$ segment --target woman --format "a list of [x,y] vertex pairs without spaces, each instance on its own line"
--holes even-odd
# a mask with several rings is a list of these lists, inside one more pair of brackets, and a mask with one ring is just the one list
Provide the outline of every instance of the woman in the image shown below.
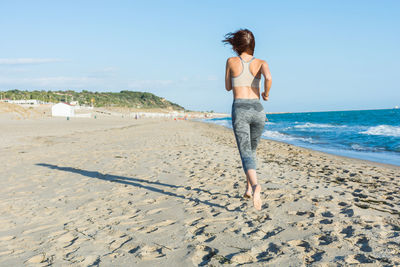
[[253,205],[257,210],[261,210],[262,203],[260,194],[262,187],[258,184],[256,170],[256,149],[263,130],[266,116],[262,105],[260,101],[260,93],[261,75],[265,77],[264,90],[261,94],[263,99],[267,102],[272,81],[271,76],[267,62],[263,60],[254,58],[254,54],[255,40],[252,32],[247,29],[242,29],[232,33],[225,34],[225,38],[222,42],[231,44],[234,51],[239,57],[229,57],[226,63],[225,86],[227,91],[233,90],[232,119],[232,125],[242,163],[243,168],[247,178],[247,186],[244,197],[249,198],[253,197]]

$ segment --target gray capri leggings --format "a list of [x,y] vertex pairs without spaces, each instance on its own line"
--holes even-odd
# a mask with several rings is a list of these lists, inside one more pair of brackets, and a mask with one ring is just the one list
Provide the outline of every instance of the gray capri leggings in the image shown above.
[[250,169],[256,169],[256,149],[264,128],[265,122],[265,113],[262,105],[259,99],[243,99],[239,98],[234,100],[232,106],[232,124],[243,167],[245,174]]

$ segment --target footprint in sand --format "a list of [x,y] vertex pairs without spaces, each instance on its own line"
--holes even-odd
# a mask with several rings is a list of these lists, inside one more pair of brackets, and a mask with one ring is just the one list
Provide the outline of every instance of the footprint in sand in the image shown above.
[[73,245],[78,238],[78,237],[74,235],[70,232],[68,232],[57,239],[57,242],[63,246],[65,248],[69,247],[69,246]]
[[327,212],[323,212],[320,214],[324,217],[329,218],[331,218],[335,216],[329,211],[325,211]]
[[277,235],[281,232],[285,230],[281,227],[280,226],[273,228],[269,226],[267,227],[262,227],[262,229],[259,229],[264,233],[265,233],[264,237],[262,239],[264,240],[276,235]]
[[41,253],[41,254],[36,255],[27,260],[26,262],[32,264],[32,263],[35,264],[42,263],[46,261],[46,257],[45,253]]
[[321,260],[323,255],[324,253],[325,255],[325,251],[319,250],[313,250],[313,251],[305,255],[304,261],[306,265],[309,265],[313,263]]
[[113,252],[110,253],[112,253],[124,246],[127,243],[132,240],[132,237],[126,236],[122,236],[118,239],[112,240],[109,245],[109,249]]
[[305,215],[309,218],[311,218],[315,217],[315,216],[314,212],[306,211],[289,211],[288,214],[291,215],[293,214],[299,216],[305,216]]
[[246,252],[241,252],[243,253],[238,253],[232,256],[231,261],[232,263],[241,264],[250,264],[254,262],[255,260],[255,258],[253,256]]
[[337,241],[337,238],[333,236],[329,235],[331,234],[329,233],[321,235],[316,235],[315,238],[319,241],[319,245],[328,245],[335,241]]
[[151,233],[156,231],[160,232],[165,230],[165,229],[161,227],[163,227],[177,223],[175,222],[177,221],[170,220],[166,220],[164,221],[144,227],[139,229],[139,232]]
[[158,246],[152,246],[144,245],[142,246],[141,246],[135,250],[136,257],[140,258],[142,260],[149,260],[157,258],[163,257],[166,255],[163,248]]
[[324,220],[320,220],[319,223],[324,224],[332,224],[333,222],[333,220],[331,219],[322,219]]
[[[278,256],[283,254],[284,253],[281,249],[281,247],[276,244],[271,242],[267,245],[264,245],[259,248],[258,249],[262,248],[261,252],[260,252],[256,255],[257,261],[261,261],[265,262],[270,261],[277,257]],[[256,252],[256,251],[252,249],[251,251],[252,253]]]
[[369,240],[365,237],[361,237],[363,238],[358,239],[356,243],[356,244],[360,246],[360,250],[364,252],[372,252],[372,248],[369,245]]
[[218,250],[214,248],[208,246],[202,245],[197,245],[194,247],[190,244],[188,248],[191,252],[191,259],[194,265],[197,266],[204,266],[208,264],[212,259],[212,258],[218,254]]
[[90,256],[86,256],[84,260],[81,262],[80,263],[81,266],[98,266],[100,263],[100,256],[96,255],[88,255]]
[[290,240],[292,241],[288,241],[288,244],[293,247],[294,247],[298,250],[302,252],[306,252],[306,253],[311,251],[311,247],[309,243],[307,241],[301,240]]
[[353,227],[350,225],[349,227],[348,225],[345,229],[344,227],[340,233],[345,235],[344,237],[348,238],[353,236],[355,231]]
[[348,264],[353,264],[351,265],[363,263],[365,264],[367,263],[371,263],[375,262],[363,254],[357,254],[355,255],[350,255],[345,258],[345,262]]

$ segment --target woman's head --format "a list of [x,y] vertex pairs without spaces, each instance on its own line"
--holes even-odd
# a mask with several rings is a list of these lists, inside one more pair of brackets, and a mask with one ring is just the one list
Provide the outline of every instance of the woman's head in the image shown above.
[[252,55],[254,54],[255,40],[253,33],[250,30],[246,29],[241,29],[233,33],[231,32],[225,35],[225,39],[221,42],[225,43],[228,43],[232,45],[232,49],[239,55],[240,55],[244,52],[245,52]]

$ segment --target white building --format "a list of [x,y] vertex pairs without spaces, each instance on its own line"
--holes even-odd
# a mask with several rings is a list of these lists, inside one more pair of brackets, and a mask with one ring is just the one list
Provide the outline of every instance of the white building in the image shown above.
[[35,105],[35,106],[40,104],[44,104],[44,102],[42,101],[37,100],[33,99],[25,100],[15,100],[5,99],[1,101],[4,102],[5,102],[13,104],[24,105]]
[[74,112],[74,107],[68,104],[64,103],[59,103],[52,106],[52,116],[70,117],[72,117],[75,115]]

